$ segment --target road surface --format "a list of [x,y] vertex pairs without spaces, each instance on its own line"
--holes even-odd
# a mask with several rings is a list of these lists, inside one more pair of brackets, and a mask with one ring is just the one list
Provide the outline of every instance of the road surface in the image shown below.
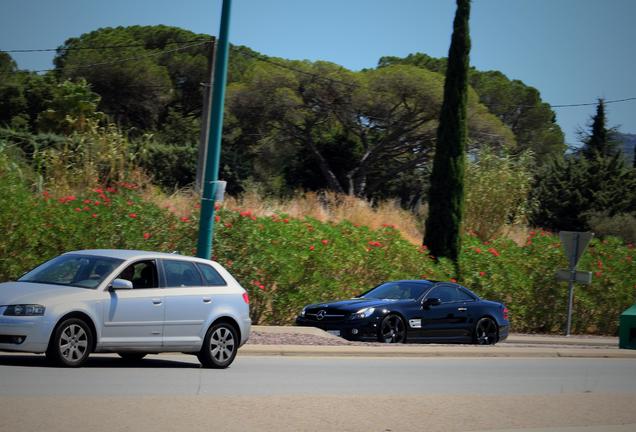
[[441,358],[399,359],[373,358],[241,357],[227,370],[207,370],[199,368],[196,357],[181,355],[151,356],[137,364],[126,363],[115,356],[94,355],[84,369],[49,368],[42,355],[5,355],[0,353],[0,431],[155,431],[391,431],[464,431],[575,426],[595,426],[598,431],[610,430],[607,425],[628,425],[613,429],[617,432],[636,430],[636,361],[620,359],[512,359],[508,358],[470,359]]

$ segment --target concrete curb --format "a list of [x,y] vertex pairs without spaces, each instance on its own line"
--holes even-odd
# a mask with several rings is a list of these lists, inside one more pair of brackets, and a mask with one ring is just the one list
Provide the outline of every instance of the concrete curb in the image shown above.
[[609,358],[636,359],[636,351],[612,349],[566,348],[520,347],[488,346],[481,347],[464,345],[454,346],[419,345],[355,346],[326,346],[304,345],[251,345],[247,344],[240,349],[239,355],[252,356],[299,356],[322,357],[386,357],[421,358],[444,357],[467,358],[501,357],[506,358]]
[[[418,358],[443,357],[469,358],[486,357],[523,358],[611,358],[636,359],[636,350],[617,350],[618,338],[600,337],[525,335],[512,334],[506,341],[494,346],[417,344],[409,345],[383,345],[373,346],[363,345],[357,346],[343,345],[246,345],[240,349],[240,355],[255,356],[308,356],[331,357],[395,357]],[[310,335],[327,338],[339,338],[313,327],[279,326],[253,326],[251,330],[263,333],[278,334],[284,333]]]

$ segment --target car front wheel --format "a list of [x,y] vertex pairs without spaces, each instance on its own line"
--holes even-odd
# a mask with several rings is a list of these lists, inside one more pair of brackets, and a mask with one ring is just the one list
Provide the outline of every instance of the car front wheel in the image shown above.
[[205,336],[202,348],[198,355],[199,360],[204,368],[214,368],[218,369],[227,368],[233,361],[237,353],[238,347],[238,342],[237,333],[233,326],[227,323],[220,323],[212,326],[208,331]]
[[474,343],[481,345],[494,345],[498,340],[498,327],[496,323],[490,318],[485,317],[480,319],[477,323],[475,327],[474,338]]
[[93,337],[91,329],[83,320],[76,318],[69,318],[60,323],[54,330],[46,355],[53,363],[63,366],[70,367],[78,367],[85,363],[90,353],[92,346]]
[[380,325],[378,336],[379,342],[390,343],[404,343],[406,340],[406,328],[404,322],[401,317],[391,314],[383,318]]

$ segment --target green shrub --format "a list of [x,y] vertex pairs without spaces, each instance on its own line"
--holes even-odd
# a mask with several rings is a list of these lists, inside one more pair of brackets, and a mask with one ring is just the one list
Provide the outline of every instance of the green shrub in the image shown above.
[[[298,219],[281,214],[268,217],[256,217],[250,210],[238,211],[218,209],[215,227],[214,258],[229,269],[250,294],[252,319],[257,324],[290,324],[304,304],[351,297],[386,280],[422,278],[448,280],[454,267],[447,261],[435,263],[426,250],[407,241],[391,225],[375,230],[347,222],[325,223],[310,218]],[[138,186],[124,182],[85,190],[81,195],[53,196],[48,192],[33,194],[24,181],[19,165],[9,159],[0,148],[0,231],[0,280],[14,278],[41,262],[63,252],[80,249],[105,248],[137,249],[194,254],[198,230],[197,205],[191,206],[192,216],[180,217],[143,199]],[[552,333],[563,331],[567,311],[567,283],[556,281],[555,270],[567,267],[558,236],[544,231],[532,232],[522,247],[505,238],[484,243],[475,236],[465,236],[460,257],[462,277],[459,281],[487,299],[503,301],[509,308],[513,331]],[[633,245],[624,245],[616,237],[592,241],[578,268],[595,272],[590,286],[576,285],[572,330],[579,333],[616,334],[620,313],[635,301],[636,267],[633,263]]]

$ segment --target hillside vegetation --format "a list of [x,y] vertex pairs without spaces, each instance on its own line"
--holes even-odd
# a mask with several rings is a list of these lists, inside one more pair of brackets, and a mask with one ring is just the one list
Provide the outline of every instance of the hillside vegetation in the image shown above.
[[[264,216],[262,205],[258,212],[249,207],[234,209],[219,207],[216,224],[214,258],[227,267],[250,293],[252,318],[257,324],[290,324],[304,304],[353,296],[385,280],[426,278],[448,280],[454,268],[448,261],[435,262],[424,247],[408,242],[394,226],[395,220],[386,220],[384,226],[374,229],[346,221],[321,221],[311,217],[295,217],[274,211]],[[194,254],[198,224],[197,201],[182,199],[178,214],[159,205],[156,193],[129,182],[116,181],[106,185],[76,190],[73,194],[58,194],[45,189],[40,193],[31,192],[29,168],[16,163],[5,146],[0,153],[0,231],[11,234],[0,237],[0,280],[14,278],[37,264],[62,252],[87,248],[125,248]],[[519,332],[559,332],[565,321],[568,287],[554,279],[555,270],[567,266],[557,235],[543,231],[532,231],[521,246],[506,237],[484,242],[473,234],[465,235],[460,259],[463,271],[460,281],[485,298],[504,301],[510,309],[513,330]],[[632,263],[633,247],[612,238],[602,241],[594,239],[579,268],[595,271],[593,285],[576,289],[573,329],[579,333],[616,334],[619,313],[633,302],[636,267]]]

